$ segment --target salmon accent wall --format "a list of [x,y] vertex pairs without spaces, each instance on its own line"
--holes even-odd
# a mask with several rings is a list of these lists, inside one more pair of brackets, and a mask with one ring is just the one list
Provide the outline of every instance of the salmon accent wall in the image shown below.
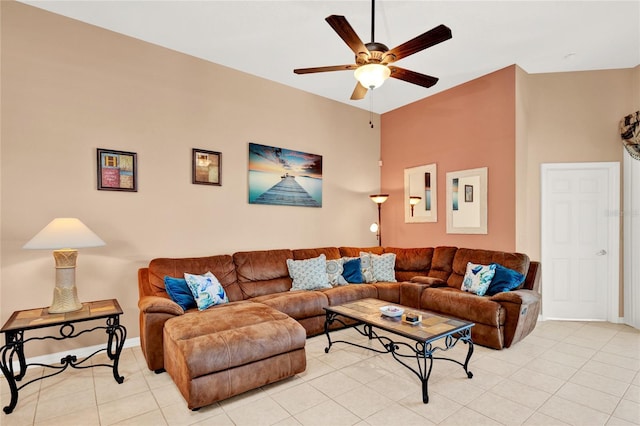
[[[515,250],[516,231],[515,196],[515,151],[516,141],[515,92],[516,66],[511,66],[382,115],[381,122],[381,190],[390,194],[388,201],[382,206],[382,234],[385,245],[405,247],[448,245],[511,251]],[[446,173],[488,166],[488,235],[446,234]],[[438,223],[404,223],[404,208],[408,200],[404,200],[404,168],[437,163]]]

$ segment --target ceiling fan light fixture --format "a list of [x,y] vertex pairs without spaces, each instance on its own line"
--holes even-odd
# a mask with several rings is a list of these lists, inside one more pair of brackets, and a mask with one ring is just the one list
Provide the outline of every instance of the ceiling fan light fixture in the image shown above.
[[374,63],[360,66],[355,70],[354,75],[361,85],[366,88],[372,90],[381,86],[390,75],[391,73],[390,69],[386,66],[381,64]]

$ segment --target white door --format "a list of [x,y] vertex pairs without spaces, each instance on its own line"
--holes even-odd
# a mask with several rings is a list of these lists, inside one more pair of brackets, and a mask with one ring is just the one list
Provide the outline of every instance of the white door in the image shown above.
[[541,214],[542,236],[542,319],[599,320],[618,321],[619,275],[619,163],[562,163],[562,164],[542,164],[542,210]]

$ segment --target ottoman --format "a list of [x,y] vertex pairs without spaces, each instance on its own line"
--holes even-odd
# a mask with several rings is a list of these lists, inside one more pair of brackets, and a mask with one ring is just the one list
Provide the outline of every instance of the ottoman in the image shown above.
[[164,327],[164,366],[184,397],[190,409],[196,409],[264,385],[289,377],[304,371],[306,367],[305,345],[306,337],[305,329],[296,321],[285,314],[260,303],[235,302],[225,305],[217,306],[201,312],[191,312],[168,320]]

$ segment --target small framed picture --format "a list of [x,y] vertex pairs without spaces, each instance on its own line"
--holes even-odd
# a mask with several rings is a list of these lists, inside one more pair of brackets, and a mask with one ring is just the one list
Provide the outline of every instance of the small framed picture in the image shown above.
[[97,189],[101,190],[122,191],[137,192],[137,153],[98,148],[97,151]]
[[465,202],[473,202],[473,185],[466,185],[464,186],[465,192]]
[[192,184],[198,184],[221,186],[221,154],[220,152],[197,149],[192,149]]

